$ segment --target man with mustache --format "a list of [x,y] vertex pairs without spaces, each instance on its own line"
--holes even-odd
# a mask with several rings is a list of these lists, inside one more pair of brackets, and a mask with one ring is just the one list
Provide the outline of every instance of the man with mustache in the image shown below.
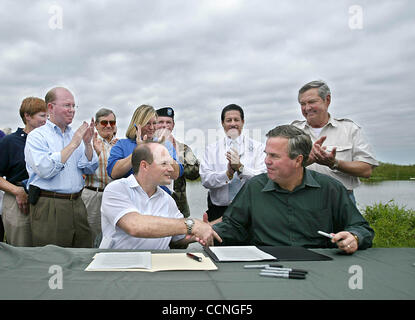
[[199,172],[203,186],[208,189],[208,208],[207,212],[208,220],[212,221],[221,217],[226,209],[245,182],[254,176],[266,171],[264,160],[264,145],[242,134],[244,123],[244,112],[242,108],[235,104],[230,104],[223,108],[221,115],[222,126],[225,133],[225,137],[221,138],[215,143],[208,145],[201,163]]
[[26,165],[29,176],[28,181],[32,238],[34,246],[42,246],[52,244],[64,247],[92,247],[92,234],[87,219],[87,212],[81,197],[82,190],[84,186],[83,174],[93,174],[98,166],[98,158],[92,146],[92,139],[94,135],[94,118],[89,125],[86,121],[75,131],[69,126],[74,118],[76,107],[73,95],[67,88],[57,87],[52,89],[46,94],[45,99],[49,114],[49,118],[44,126],[35,129],[29,133],[25,148]]

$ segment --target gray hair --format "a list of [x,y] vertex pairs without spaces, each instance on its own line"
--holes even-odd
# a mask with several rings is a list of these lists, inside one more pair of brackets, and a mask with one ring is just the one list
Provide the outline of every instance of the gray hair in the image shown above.
[[320,80],[315,80],[306,84],[299,90],[298,97],[298,102],[300,99],[300,95],[309,90],[314,88],[318,88],[318,95],[323,99],[321,100],[325,100],[328,95],[332,95],[328,86],[324,81]]
[[290,159],[294,159],[298,156],[302,154],[303,160],[302,164],[304,168],[305,166],[312,148],[312,142],[310,136],[300,129],[292,125],[282,125],[276,127],[268,132],[266,135],[267,138],[278,137],[282,137],[288,139],[288,155]]
[[114,120],[116,120],[116,118],[115,113],[111,110],[106,108],[102,108],[98,110],[95,116],[95,121],[99,121],[97,120],[101,117],[109,116],[107,115],[113,114],[114,116]]

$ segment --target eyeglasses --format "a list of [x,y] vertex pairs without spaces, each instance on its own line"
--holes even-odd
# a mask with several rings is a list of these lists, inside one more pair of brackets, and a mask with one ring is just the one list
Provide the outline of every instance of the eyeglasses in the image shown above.
[[[79,106],[71,104],[62,104],[64,105],[59,105],[67,109],[71,109],[72,108],[76,110],[76,108],[77,110]],[[52,102],[51,104],[57,105],[57,104]]]
[[99,123],[103,126],[107,126],[108,124],[109,123],[111,127],[114,127],[116,125],[116,121],[114,120],[109,120],[111,121],[105,120],[101,120]]

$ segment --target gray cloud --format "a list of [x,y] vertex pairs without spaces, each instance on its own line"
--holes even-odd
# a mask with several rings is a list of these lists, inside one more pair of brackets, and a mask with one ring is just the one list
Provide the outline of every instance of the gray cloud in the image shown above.
[[[411,1],[284,1],[210,0],[142,1],[2,1],[0,5],[0,104],[2,112],[0,128],[22,126],[18,113],[20,102],[27,96],[44,96],[48,89],[59,84],[72,90],[80,107],[73,124],[77,126],[94,115],[99,106],[111,107],[117,114],[119,138],[123,136],[134,109],[145,102],[158,107],[174,105],[176,113],[176,121],[183,121],[185,130],[201,130],[207,136],[207,129],[220,129],[220,110],[228,103],[238,103],[246,109],[246,130],[260,129],[263,137],[274,126],[302,118],[297,99],[298,88],[312,79],[325,79],[331,88],[333,97],[330,112],[337,117],[349,117],[362,126],[380,161],[406,164],[415,162],[414,116],[412,103],[415,95],[412,85],[415,66],[415,40],[413,15],[415,6]],[[359,5],[363,11],[363,28],[355,30],[349,28],[351,5]],[[55,4],[63,9],[63,29],[51,30],[48,24],[52,16],[49,10]]]

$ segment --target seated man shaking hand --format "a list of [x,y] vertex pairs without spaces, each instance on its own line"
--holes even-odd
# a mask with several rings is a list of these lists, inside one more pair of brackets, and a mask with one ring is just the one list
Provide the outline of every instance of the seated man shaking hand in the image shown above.
[[212,245],[214,238],[221,242],[220,238],[209,224],[196,219],[189,218],[185,219],[178,209],[173,198],[161,189],[159,185],[167,185],[171,183],[172,166],[173,160],[165,146],[157,142],[146,142],[138,145],[132,155],[133,174],[128,177],[113,181],[105,188],[101,207],[103,239],[99,248],[127,249],[164,250],[169,248],[186,248],[189,243],[197,241],[203,245]]
[[[213,228],[221,237],[226,245],[233,244],[242,244],[280,246],[329,247],[338,247],[343,251],[350,254],[359,249],[364,249],[370,247],[374,236],[374,232],[350,198],[346,189],[340,181],[328,176],[305,168],[312,145],[310,137],[303,131],[291,125],[285,125],[274,128],[268,132],[265,150],[265,162],[268,172],[253,177],[244,186],[224,213],[222,222],[214,224]],[[318,234],[318,230],[334,233],[334,237],[330,240]]]

